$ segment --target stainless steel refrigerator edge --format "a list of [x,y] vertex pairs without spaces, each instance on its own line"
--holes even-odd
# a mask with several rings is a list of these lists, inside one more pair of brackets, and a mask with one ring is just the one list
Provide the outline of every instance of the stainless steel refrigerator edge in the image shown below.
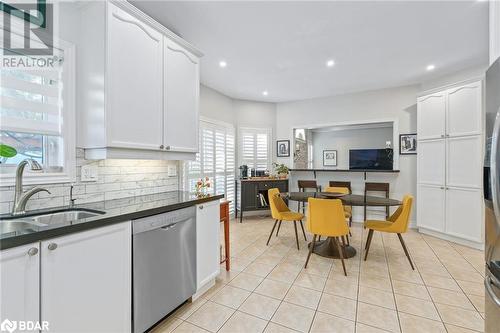
[[490,67],[486,73],[486,80],[485,84],[486,92],[486,148],[484,174],[485,221],[485,238],[486,242],[485,253],[486,269],[484,282],[485,286],[485,332],[490,333],[496,333],[500,332],[500,150],[500,59],[497,59]]

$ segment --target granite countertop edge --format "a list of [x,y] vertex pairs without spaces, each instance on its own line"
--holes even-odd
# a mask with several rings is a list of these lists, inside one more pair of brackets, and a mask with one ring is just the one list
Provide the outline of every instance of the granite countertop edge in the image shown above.
[[[130,211],[121,213],[108,213],[106,209],[107,204],[120,201],[135,200],[150,197],[154,198],[161,195],[178,194],[189,195],[180,191],[173,191],[158,194],[135,197],[117,199],[113,200],[75,205],[75,209],[87,209],[105,211],[106,214],[84,219],[66,224],[54,225],[41,230],[4,237],[0,236],[0,250],[3,250],[40,241],[106,226],[155,215],[186,208],[199,204],[212,201],[223,199],[225,195],[213,195],[201,198],[191,197],[185,198],[172,203],[160,203],[156,206],[149,206],[143,209],[140,208],[134,211]],[[68,206],[64,206],[34,211],[33,213],[39,213],[45,211],[61,210],[68,209]],[[142,200],[146,204],[150,204],[156,201],[160,202],[165,199]],[[1,222],[2,216],[0,216],[0,224]],[[140,203],[135,204],[140,206]]]

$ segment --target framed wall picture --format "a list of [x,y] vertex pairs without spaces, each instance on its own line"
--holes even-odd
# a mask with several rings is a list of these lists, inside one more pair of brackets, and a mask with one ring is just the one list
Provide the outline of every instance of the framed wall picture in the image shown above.
[[408,155],[417,154],[417,135],[418,134],[415,133],[411,134],[400,134],[400,140],[399,149],[400,155]]
[[290,155],[290,140],[277,140],[277,157],[289,157]]
[[337,150],[323,150],[323,166],[337,166]]

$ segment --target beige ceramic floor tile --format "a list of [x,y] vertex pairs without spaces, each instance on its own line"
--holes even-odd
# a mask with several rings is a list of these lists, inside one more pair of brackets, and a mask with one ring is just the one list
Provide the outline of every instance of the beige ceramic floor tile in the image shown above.
[[355,321],[356,317],[356,301],[342,297],[337,296],[323,293],[320,303],[318,307],[318,311],[324,312],[333,315],[349,320]]
[[422,278],[423,278],[425,284],[428,286],[445,289],[457,291],[460,291],[460,288],[456,282],[456,281],[450,278],[447,278],[435,275],[427,274],[422,274]]
[[468,295],[484,296],[485,294],[484,283],[480,282],[473,282],[467,281],[457,280],[457,282],[462,290]]
[[238,311],[237,310],[218,332],[223,333],[262,333],[267,325],[267,321],[258,318]]
[[268,279],[266,279],[255,289],[255,293],[257,293],[266,296],[272,297],[280,300],[284,298],[287,292],[291,285],[286,283],[281,282]]
[[233,287],[229,285],[227,285],[211,298],[211,301],[223,305],[236,309],[240,306],[251,293],[248,291],[238,288]]
[[266,278],[271,279],[277,281],[288,283],[292,283],[296,278],[299,273],[300,272],[294,272],[277,267],[273,269],[273,271]]
[[357,321],[365,324],[386,330],[393,332],[400,332],[398,317],[396,311],[364,303],[359,302],[358,305],[357,317]]
[[311,289],[304,288],[299,286],[292,286],[289,290],[287,294],[284,299],[284,301],[316,310],[321,297],[321,292],[316,291]]
[[375,327],[363,324],[359,322],[356,322],[356,333],[386,333],[390,331],[380,329]]
[[297,277],[294,283],[296,285],[307,288],[319,291],[322,291],[326,282],[326,278],[315,275],[312,275],[301,272]]
[[440,320],[439,315],[435,307],[433,302],[419,299],[412,297],[401,295],[395,294],[396,299],[397,309],[398,311],[407,313],[434,320]]
[[245,268],[243,272],[251,274],[262,277],[265,277],[273,270],[274,266],[272,265],[268,265],[256,262],[254,262]]
[[468,297],[478,312],[483,313],[485,312],[485,297],[483,296],[469,295],[466,297]]
[[313,333],[329,333],[333,332],[338,333],[355,333],[355,322],[343,319],[339,317],[333,316],[325,313],[317,312],[314,319],[310,332]]
[[477,331],[470,330],[465,328],[456,326],[449,324],[445,324],[445,326],[447,330],[448,333],[477,333]]
[[459,308],[447,305],[437,303],[436,306],[442,319],[445,323],[478,331],[484,331],[484,320],[478,312],[466,310]]
[[299,332],[283,326],[272,322],[269,322],[264,332],[265,333],[294,333]]
[[151,332],[152,333],[170,333],[176,328],[183,322],[181,319],[171,316],[169,318],[165,320],[154,328]]
[[250,291],[252,291],[262,282],[263,278],[261,277],[246,273],[241,273],[233,279],[229,284],[229,285]]
[[314,316],[314,311],[310,309],[292,304],[285,302],[283,302],[279,307],[271,321],[289,328],[291,328],[301,332],[308,332]]
[[374,276],[366,275],[362,275],[364,276],[360,276],[359,285],[376,289],[384,291],[392,292],[392,287],[391,282],[389,278]]
[[358,285],[357,281],[337,280],[328,279],[325,284],[324,290],[322,291],[332,294],[349,298],[356,300],[358,295]]
[[403,295],[410,296],[426,300],[432,300],[428,292],[426,286],[417,284],[396,280],[392,280],[393,288],[395,293]]
[[436,303],[451,305],[470,310],[475,310],[474,306],[471,303],[467,297],[464,293],[460,291],[458,292],[439,288],[429,287],[428,289],[433,301]]
[[210,332],[206,330],[192,324],[188,322],[184,322],[178,326],[173,332],[174,333],[205,333]]
[[270,320],[275,312],[279,306],[281,302],[279,300],[265,296],[253,293],[244,302],[239,309],[241,311],[266,320]]
[[236,310],[208,301],[196,311],[189,317],[187,319],[188,322],[212,332],[217,332]]
[[385,307],[391,309],[395,309],[394,294],[389,292],[382,291],[377,289],[360,286],[358,300],[362,302],[380,306]]
[[182,307],[175,311],[173,315],[183,320],[185,320],[205,303],[206,303],[206,299],[202,298],[200,298],[193,302],[189,302],[185,303]]
[[430,333],[446,333],[446,329],[441,321],[436,321],[400,312],[399,316],[402,332],[403,333],[419,333],[423,332]]

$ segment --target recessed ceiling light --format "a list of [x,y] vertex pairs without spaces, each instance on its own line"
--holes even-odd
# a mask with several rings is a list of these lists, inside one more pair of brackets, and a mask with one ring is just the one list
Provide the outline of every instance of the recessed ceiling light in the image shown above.
[[329,67],[333,67],[335,65],[335,61],[333,60],[329,60],[326,62],[326,66]]
[[261,93],[265,96],[269,95],[268,94],[268,91],[266,91],[268,90],[264,91]]
[[226,61],[221,61],[220,60],[219,65],[221,68],[225,68],[227,65]]
[[426,69],[428,71],[433,71],[435,69],[435,65],[431,64],[427,66]]

